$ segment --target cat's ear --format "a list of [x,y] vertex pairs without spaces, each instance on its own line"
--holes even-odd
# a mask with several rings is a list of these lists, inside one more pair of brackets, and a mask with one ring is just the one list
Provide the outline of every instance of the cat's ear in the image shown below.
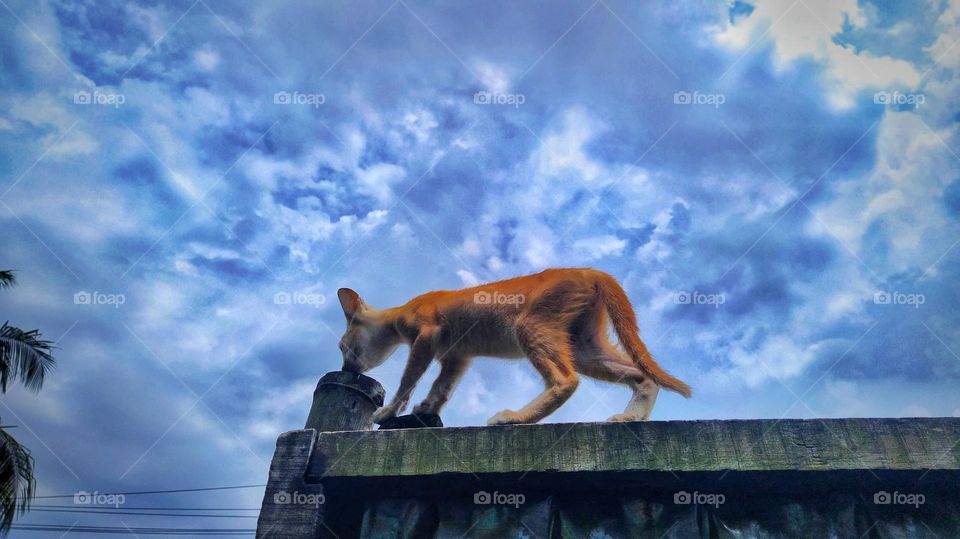
[[340,288],[337,293],[338,297],[346,318],[349,323],[361,309],[363,305],[363,302],[359,295],[354,290],[347,288]]

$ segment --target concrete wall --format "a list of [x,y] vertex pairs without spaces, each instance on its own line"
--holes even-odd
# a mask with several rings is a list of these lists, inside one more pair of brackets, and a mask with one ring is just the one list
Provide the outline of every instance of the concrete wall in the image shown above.
[[[303,505],[269,510],[278,525],[257,535],[273,537],[775,537],[960,537],[960,418],[925,418],[909,419],[770,420],[560,424],[320,433],[306,455],[287,446],[313,441],[314,431],[297,431],[281,436],[268,490],[296,479],[306,488],[322,487],[324,502],[305,511]],[[313,529],[304,528],[304,514],[318,517]],[[283,509],[290,511],[289,527]]]

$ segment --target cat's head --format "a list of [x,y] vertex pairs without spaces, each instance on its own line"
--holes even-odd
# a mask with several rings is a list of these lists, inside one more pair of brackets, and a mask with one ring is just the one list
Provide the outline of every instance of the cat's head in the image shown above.
[[383,364],[401,342],[393,325],[382,319],[378,310],[366,305],[356,292],[348,288],[340,288],[337,293],[347,321],[347,328],[338,345],[343,355],[343,371],[363,373]]

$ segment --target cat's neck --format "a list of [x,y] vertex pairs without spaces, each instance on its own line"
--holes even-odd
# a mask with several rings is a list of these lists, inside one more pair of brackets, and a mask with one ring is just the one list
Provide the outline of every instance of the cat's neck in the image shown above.
[[377,313],[376,317],[379,323],[393,328],[401,339],[409,344],[412,339],[416,337],[417,329],[410,325],[409,310],[402,306],[397,306],[381,310]]

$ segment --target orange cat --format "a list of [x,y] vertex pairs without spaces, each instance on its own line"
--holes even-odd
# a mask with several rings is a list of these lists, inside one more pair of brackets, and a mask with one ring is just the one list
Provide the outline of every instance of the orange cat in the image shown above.
[[[503,410],[488,420],[489,424],[535,423],[553,412],[569,398],[578,386],[578,373],[603,381],[626,384],[634,393],[624,413],[610,417],[610,421],[648,420],[660,386],[690,397],[690,386],[668,374],[654,360],[639,336],[635,314],[623,289],[611,275],[592,269],[550,269],[539,273],[454,291],[433,291],[419,296],[398,307],[381,310],[366,305],[355,291],[343,287],[337,293],[349,325],[340,342],[345,371],[364,372],[382,364],[399,344],[410,345],[409,357],[399,388],[390,403],[376,411],[373,421],[380,423],[404,411],[414,387],[434,358],[440,362],[441,370],[424,401],[414,408],[414,413],[438,413],[475,356],[528,359],[545,380],[545,390],[519,411]],[[626,354],[609,342],[605,329],[609,319]]]

